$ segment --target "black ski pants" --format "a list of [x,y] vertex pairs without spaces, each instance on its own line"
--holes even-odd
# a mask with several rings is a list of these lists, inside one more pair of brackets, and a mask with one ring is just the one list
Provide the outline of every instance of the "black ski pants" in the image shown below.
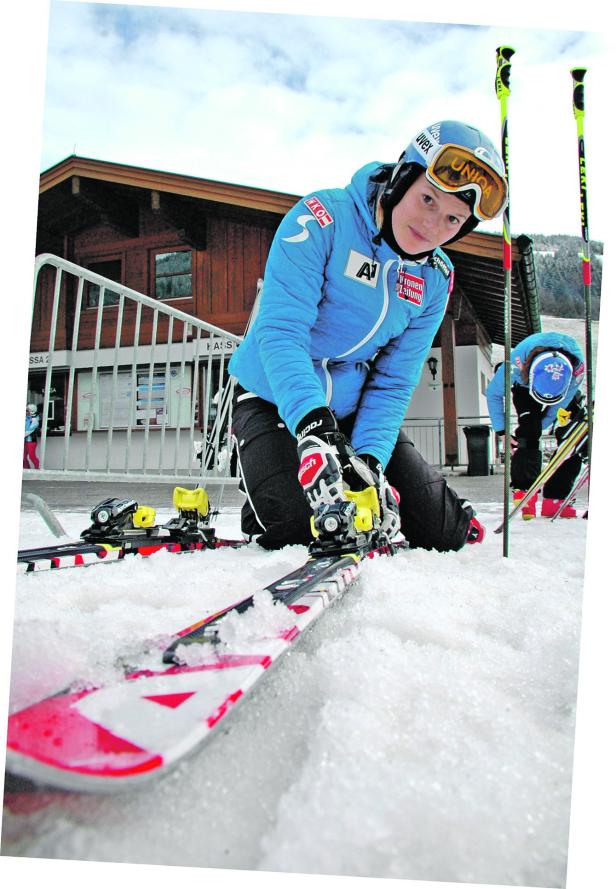
[[[513,488],[525,490],[532,484],[542,469],[542,456],[539,446],[542,433],[542,418],[545,408],[532,397],[528,388],[515,383],[512,389],[512,401],[518,417],[518,424],[514,433],[518,446],[511,459],[511,483]],[[577,453],[568,458],[546,483],[543,488],[543,497],[558,500],[565,499],[571,490],[581,468],[582,454]],[[564,434],[567,427],[557,427],[556,434],[557,442]]]
[[[242,489],[247,498],[242,510],[242,531],[267,549],[276,549],[288,544],[308,544],[312,539],[310,524],[311,512],[297,477],[299,462],[296,439],[288,430],[273,404],[248,394],[236,386],[233,413],[233,428],[238,450]],[[386,468],[387,479],[400,493],[401,531],[412,547],[443,551],[458,550],[465,544],[472,513],[471,504],[465,504],[447,484],[443,476],[427,464],[404,433],[400,432],[391,458]],[[350,437],[354,418],[350,417],[339,421],[341,431]]]

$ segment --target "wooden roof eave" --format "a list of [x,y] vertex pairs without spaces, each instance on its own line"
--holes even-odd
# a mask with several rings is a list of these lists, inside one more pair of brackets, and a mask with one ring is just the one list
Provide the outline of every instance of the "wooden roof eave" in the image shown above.
[[[502,263],[503,257],[503,240],[502,235],[473,231],[467,235],[450,245],[443,248],[446,252],[471,254],[476,257],[484,257]],[[512,244],[512,258],[513,262],[518,262],[521,258],[521,254],[515,241]]]
[[43,193],[74,176],[79,176],[144,189],[169,193],[268,212],[283,216],[301,197],[262,189],[158,171],[72,156],[41,173],[39,192]]

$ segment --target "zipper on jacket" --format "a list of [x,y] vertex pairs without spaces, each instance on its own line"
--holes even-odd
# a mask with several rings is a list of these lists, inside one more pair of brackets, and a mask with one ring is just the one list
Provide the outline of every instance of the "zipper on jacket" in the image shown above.
[[325,396],[326,404],[329,405],[330,404],[333,392],[333,382],[330,371],[327,366],[330,359],[325,357],[321,362],[322,369],[325,377],[326,387]]
[[345,352],[335,357],[340,358],[346,357],[363,346],[367,342],[372,338],[382,324],[387,314],[390,300],[387,281],[389,270],[396,261],[392,259],[386,261],[383,270],[382,278],[383,284],[383,305],[379,317],[373,327],[365,337],[356,344]]

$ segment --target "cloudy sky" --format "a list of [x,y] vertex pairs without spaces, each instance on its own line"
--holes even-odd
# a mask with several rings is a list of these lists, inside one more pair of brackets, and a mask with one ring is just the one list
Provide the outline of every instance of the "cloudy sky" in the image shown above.
[[[509,107],[510,139],[511,220],[513,232],[579,233],[578,159],[570,67],[587,66],[586,135],[592,238],[605,239],[606,221],[595,170],[609,150],[602,142],[602,78],[607,52],[600,32],[419,22],[402,13],[403,20],[290,15],[130,4],[84,3],[51,0],[42,133],[41,170],[73,154],[300,194],[316,188],[347,184],[353,171],[369,160],[395,160],[417,130],[438,119],[456,118],[477,124],[500,146],[500,109],[494,92],[495,47],[504,43],[515,47]],[[501,228],[493,223],[482,226],[487,231]]]

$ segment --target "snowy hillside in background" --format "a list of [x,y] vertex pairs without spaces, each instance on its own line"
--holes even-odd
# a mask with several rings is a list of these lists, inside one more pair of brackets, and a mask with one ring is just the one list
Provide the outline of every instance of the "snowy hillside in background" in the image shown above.
[[[502,559],[502,538],[491,533],[502,513],[497,502],[474,503],[489,529],[485,543],[454,553],[412,552],[367,563],[357,584],[306,635],[208,746],[163,780],[119,798],[50,793],[34,812],[29,797],[12,796],[3,816],[3,855],[432,880],[561,887],[565,880],[586,521],[512,522],[510,559]],[[17,577],[11,709],[19,708],[79,676],[95,683],[118,675],[120,654],[135,662],[141,640],[172,632],[301,564],[307,551],[300,546],[269,554],[255,546],[241,551],[223,550],[179,556],[163,553],[121,563]],[[21,545],[43,544],[45,532],[39,516],[22,512]],[[71,537],[83,529],[85,513],[58,515]],[[222,534],[239,534],[238,513],[224,515],[218,525]]]

